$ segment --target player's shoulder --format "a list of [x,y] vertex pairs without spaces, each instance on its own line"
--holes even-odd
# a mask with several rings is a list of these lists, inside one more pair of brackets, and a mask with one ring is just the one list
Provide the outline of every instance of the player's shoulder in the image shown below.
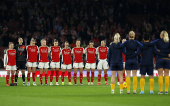
[[6,52],[10,49],[4,49],[4,54],[6,54]]

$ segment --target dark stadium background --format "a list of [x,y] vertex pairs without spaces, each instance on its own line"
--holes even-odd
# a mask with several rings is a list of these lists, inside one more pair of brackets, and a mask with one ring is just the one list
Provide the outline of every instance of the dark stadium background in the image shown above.
[[35,37],[36,41],[36,45],[40,46],[40,40],[43,38],[47,40],[47,45],[49,46],[53,44],[53,40],[55,39],[59,40],[60,46],[63,47],[63,45],[66,40],[70,42],[70,47],[75,47],[75,39],[81,39],[81,46],[86,48],[89,40],[93,40],[96,47],[100,45],[100,41],[104,39],[107,41],[107,46],[109,46],[109,43],[113,41],[113,37],[115,33],[119,32],[122,38],[127,38],[128,33],[131,29],[135,32],[136,36],[136,40],[142,41],[142,35],[145,33],[150,33],[152,40],[159,38],[160,31],[165,30],[169,33],[170,31],[170,15],[170,0],[1,0],[0,3],[0,68],[3,68],[3,57],[4,53],[3,50],[8,47],[8,42],[14,42],[16,45],[18,37],[23,37],[25,45],[29,45],[30,39]]

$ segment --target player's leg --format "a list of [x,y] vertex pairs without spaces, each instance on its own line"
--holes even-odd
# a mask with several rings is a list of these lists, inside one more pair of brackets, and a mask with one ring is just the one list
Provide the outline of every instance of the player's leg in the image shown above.
[[50,80],[50,86],[54,85],[53,84],[52,82],[53,80],[53,76],[55,69],[55,65],[57,65],[53,62],[51,62],[50,65],[51,69]]
[[43,72],[43,68],[40,68],[40,84],[43,85],[43,83],[42,78],[43,80],[42,76]]
[[127,85],[127,94],[130,94],[130,87],[131,83],[130,79],[131,75],[131,70],[126,70],[127,75],[126,79]]
[[132,70],[133,80],[133,94],[136,94],[137,84],[137,70]]
[[66,67],[67,66],[63,64],[61,65],[62,69],[62,73],[61,77],[62,85],[64,85],[64,78]]
[[31,67],[28,67],[27,65],[27,72],[28,70],[27,77],[27,86],[30,86],[30,79]]
[[105,85],[108,85],[107,80],[108,80],[108,76],[107,72],[108,68],[108,63],[105,59],[103,66],[104,70],[104,73]]
[[158,70],[157,68],[159,77],[158,78],[159,90],[158,94],[163,94],[163,68],[159,68]]
[[96,67],[96,63],[92,63],[90,67],[91,69],[91,85],[93,85],[94,77],[94,72]]
[[117,85],[120,85],[119,80],[119,75],[117,71]]
[[141,74],[140,82],[140,86],[141,90],[140,94],[144,94],[144,90],[145,82],[145,75],[143,75]]
[[6,81],[6,86],[9,86],[9,80],[10,74],[10,70],[7,70]]
[[86,64],[87,76],[86,74],[87,77],[88,85],[90,85],[90,65],[91,64],[87,63]]
[[123,62],[123,79],[124,83],[126,83],[125,78],[125,62]]
[[[150,94],[154,94],[153,90],[154,86],[154,83],[153,74],[151,75],[149,75],[150,88]],[[153,73],[153,72],[152,71],[152,73]]]
[[111,70],[111,94],[114,94],[115,84],[116,72],[116,71]]
[[[83,85],[82,81],[83,79],[83,67],[81,68],[79,68],[80,76],[80,85]],[[83,63],[82,64],[83,66]]]
[[16,65],[17,69],[15,75],[15,83],[17,83],[18,77],[20,66],[19,62],[16,62]]
[[121,70],[119,71],[117,71],[119,75],[120,88],[120,94],[124,93],[123,92],[123,71]]
[[45,76],[45,84],[47,87],[48,83],[47,85],[48,77],[48,73],[47,75],[48,69],[49,68],[44,68]]
[[73,63],[74,71],[74,76],[73,74],[74,81],[74,85],[77,85],[77,76],[78,64],[80,63]]
[[27,85],[25,83],[25,69],[21,69],[22,75],[23,85]]
[[100,60],[99,59],[97,68],[98,70],[98,84],[96,85],[100,85],[101,83],[101,75],[103,66],[103,62],[104,61]]
[[164,69],[164,73],[165,83],[165,94],[168,94],[169,82],[169,69]]
[[58,81],[59,79],[59,68],[56,68],[56,85],[59,85]]
[[55,68],[51,68],[50,81],[50,86],[54,85],[53,84],[52,82],[53,80],[53,75],[55,71]]
[[71,65],[70,63],[70,66],[68,66],[67,70],[68,68],[68,79],[69,85],[72,85],[71,80],[71,68],[69,68]]
[[35,76],[36,66],[34,67],[32,67],[32,74],[33,86],[36,86],[35,80]]
[[15,70],[12,70],[11,73],[11,83],[14,83],[15,74]]

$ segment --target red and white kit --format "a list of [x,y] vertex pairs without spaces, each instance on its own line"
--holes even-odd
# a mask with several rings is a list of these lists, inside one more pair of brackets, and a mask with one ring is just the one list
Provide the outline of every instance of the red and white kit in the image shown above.
[[53,47],[50,47],[51,56],[52,62],[51,60],[50,67],[53,68],[60,68],[60,58],[61,52],[61,48],[58,46],[54,47],[56,46],[51,46]]
[[98,60],[99,58],[97,69],[100,70],[104,69],[108,69],[107,55],[108,51],[108,47],[101,47],[101,46],[97,48],[96,52],[98,55]]
[[40,46],[38,50],[39,56],[39,64],[38,68],[49,68],[49,62],[48,57],[48,53],[50,53],[50,51],[48,47],[47,46],[45,47]]
[[14,49],[11,50],[7,49],[4,53],[4,66],[6,66],[6,70],[8,71],[13,70],[17,70],[16,67],[16,50]]
[[27,67],[37,67],[37,53],[38,47],[36,46],[30,46],[30,45],[26,47],[27,53]]
[[74,57],[74,61],[73,66],[75,68],[83,68],[84,67],[83,62],[83,55],[85,52],[84,48],[80,47],[81,48],[75,48],[77,47],[73,48],[71,53],[72,53]]
[[68,49],[63,48],[62,51],[62,67],[61,65],[62,69],[72,69],[71,60],[71,49],[70,48]]
[[96,53],[96,48],[87,48],[85,49],[86,57],[86,67],[85,65],[86,69],[95,69],[96,65],[95,55]]

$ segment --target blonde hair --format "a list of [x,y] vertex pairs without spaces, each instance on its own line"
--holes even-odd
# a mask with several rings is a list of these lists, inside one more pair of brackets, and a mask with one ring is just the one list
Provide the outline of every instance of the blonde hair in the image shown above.
[[114,42],[112,42],[116,44],[120,42],[120,34],[118,33],[116,33],[114,37]]
[[47,40],[43,39],[42,38],[41,43],[44,41],[45,41]]
[[161,33],[161,34],[163,37],[164,42],[169,42],[169,37],[167,31],[163,30]]
[[35,42],[35,39],[33,37],[30,42]]
[[132,38],[136,37],[135,36],[135,35],[134,31],[130,31],[129,33],[129,37]]
[[9,47],[11,44],[15,44],[13,42],[9,42]]

